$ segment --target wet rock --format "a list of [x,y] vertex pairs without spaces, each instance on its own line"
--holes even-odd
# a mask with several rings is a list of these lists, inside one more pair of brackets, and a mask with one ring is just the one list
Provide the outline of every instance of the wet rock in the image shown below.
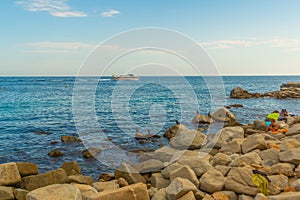
[[164,166],[164,164],[160,161],[155,159],[151,159],[146,161],[145,161],[138,164],[134,166],[135,169],[141,173],[145,173],[157,171],[163,168]]
[[151,183],[153,187],[154,185],[154,187],[159,189],[164,188],[165,188],[170,184],[170,180],[164,178],[161,174],[162,173],[153,173],[151,177]]
[[297,165],[299,165],[300,163],[300,148],[295,149],[289,150],[282,152],[279,153],[279,158],[281,162],[286,162],[291,163]]
[[171,172],[170,177],[171,183],[174,180],[178,177],[186,179],[193,183],[198,189],[199,185],[199,181],[195,173],[189,166],[185,165]]
[[45,187],[39,188],[28,193],[26,200],[48,200],[52,199],[59,200],[82,200],[82,198],[80,190],[69,184],[54,184]]
[[117,179],[122,177],[123,178],[130,184],[139,183],[139,182],[146,183],[145,179],[141,175],[134,167],[127,163],[123,162],[115,172],[115,178]]
[[91,195],[89,198],[89,200],[106,200],[110,199],[117,200],[136,200],[149,200],[149,196],[148,192],[147,187],[145,184],[141,183],[136,183],[138,184],[133,184],[128,186],[113,190],[108,190],[100,192],[96,194]]
[[98,180],[109,181],[114,179],[114,177],[115,179],[114,174],[110,173],[103,173],[99,176]]
[[60,184],[65,183],[67,176],[66,172],[62,169],[58,169],[56,170],[47,172],[43,174],[27,176],[23,178],[22,179],[20,183],[20,188],[31,191],[38,188],[54,184]]
[[111,180],[113,181],[101,182],[96,182],[91,185],[99,192],[110,190],[114,190],[119,188],[119,185],[117,180]]
[[210,116],[200,115],[202,114],[197,113],[192,120],[192,123],[197,124],[201,124],[199,125],[204,124],[211,124],[213,121]]
[[16,200],[26,200],[26,196],[29,192],[29,191],[17,188],[15,189],[14,190],[14,195]]
[[14,162],[10,163],[0,164],[0,186],[7,186],[14,185],[20,181],[21,179],[21,177],[18,170],[16,163],[12,163]]
[[59,157],[64,155],[60,150],[56,149],[53,150],[48,153],[49,156],[54,157]]
[[231,157],[225,154],[221,153],[217,153],[213,158],[211,162],[211,163],[213,166],[220,165],[228,166],[232,161]]
[[35,134],[42,135],[48,135],[53,134],[51,132],[43,131],[36,131]]
[[1,199],[6,200],[14,200],[14,197],[13,188],[11,187],[0,186],[0,199],[3,200]]
[[205,142],[206,135],[196,130],[191,130],[189,131],[183,131],[177,134],[176,137],[173,137],[170,142],[171,147],[175,148],[176,149],[183,149],[181,150],[190,149],[188,150],[200,149],[203,144],[204,140]]
[[260,165],[262,161],[258,154],[255,152],[251,152],[246,154],[245,154],[236,158],[230,165],[230,166],[235,167],[241,166],[241,164],[243,165],[245,163],[249,165],[253,164],[258,165]]
[[247,153],[251,151],[256,149],[263,150],[267,149],[267,144],[264,138],[264,136],[259,134],[260,135],[252,135],[246,138],[246,140],[242,143],[241,148],[242,146],[242,151],[243,153]]
[[268,196],[269,200],[293,200],[300,199],[300,192],[288,192],[286,193],[282,193],[278,195],[272,196]]
[[167,130],[164,134],[163,136],[169,139],[176,136],[179,133],[183,131],[187,131],[189,130],[185,125],[181,124],[177,124],[173,126],[168,129]]
[[168,200],[175,200],[183,196],[189,192],[191,191],[195,193],[197,190],[196,186],[192,183],[189,180],[178,177],[179,178],[174,179],[171,183],[166,189],[167,196]]
[[64,142],[81,142],[81,139],[77,137],[73,136],[69,136],[63,135],[65,136],[61,136],[61,141]]
[[65,170],[68,176],[73,175],[77,175],[79,174],[81,170],[79,164],[75,161],[71,162],[64,162],[61,167],[61,168]]
[[37,175],[38,173],[38,165],[34,164],[35,163],[25,162],[17,162],[16,164],[19,172],[22,177],[32,175]]
[[238,167],[236,168],[232,168],[228,174],[227,178],[225,182],[225,188],[228,190],[233,191],[240,194],[244,194],[252,196],[254,196],[259,192],[258,188],[254,185],[252,181],[252,177],[253,173],[252,174],[252,169],[243,167]]
[[77,175],[72,175],[67,177],[66,182],[69,183],[77,183],[81,184],[90,185],[94,182],[94,179],[90,177],[81,175],[81,174]]
[[261,120],[255,120],[254,123],[254,128],[258,130],[265,131],[267,127],[265,121]]
[[225,182],[225,180],[222,173],[216,170],[212,169],[210,170],[209,170],[201,176],[200,181],[200,189],[207,192],[212,193],[219,191],[220,191],[223,189]]
[[96,156],[97,154],[101,152],[101,149],[100,149],[93,147],[89,147],[91,148],[82,151],[82,155],[83,157],[89,159],[87,158],[92,158]]

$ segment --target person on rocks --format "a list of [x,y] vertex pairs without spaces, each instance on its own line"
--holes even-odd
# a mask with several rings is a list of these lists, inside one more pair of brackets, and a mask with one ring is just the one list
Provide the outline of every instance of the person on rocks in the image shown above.
[[278,126],[275,121],[276,120],[272,118],[271,120],[271,124],[267,127],[265,132],[268,133],[266,132],[272,131],[272,133],[275,132],[279,131],[278,130]]
[[281,121],[285,121],[285,123],[287,123],[287,119],[288,113],[286,109],[282,109],[280,113],[278,114],[280,114],[279,119]]

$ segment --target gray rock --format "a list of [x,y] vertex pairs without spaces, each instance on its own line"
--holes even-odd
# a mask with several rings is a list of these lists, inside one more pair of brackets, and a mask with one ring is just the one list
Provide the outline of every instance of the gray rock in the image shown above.
[[252,169],[250,168],[243,167],[238,167],[236,168],[232,168],[228,174],[227,178],[225,182],[225,188],[228,190],[233,191],[240,194],[244,194],[252,196],[255,196],[259,191],[257,187],[253,184],[252,179],[252,174],[253,176]]
[[263,135],[259,134],[260,135],[252,135],[246,138],[246,140],[242,143],[241,148],[242,146],[242,151],[243,153],[247,153],[251,151],[256,149],[263,150],[267,149],[267,145]]
[[179,149],[183,150],[188,149],[192,150],[196,149],[200,149],[204,142],[206,137],[206,135],[196,130],[190,130],[188,131],[183,131],[177,134],[176,137],[173,137],[170,142],[171,147],[176,148],[174,149]]
[[278,163],[272,166],[271,167],[270,172],[267,174],[274,175],[282,174],[289,177],[295,176],[294,175],[294,171],[295,165],[288,163]]
[[0,186],[0,199],[3,200],[14,200],[14,197],[13,188],[11,187]]
[[230,165],[230,166],[235,167],[237,167],[243,165],[243,163],[245,163],[249,165],[253,164],[258,165],[260,165],[262,160],[261,159],[258,154],[254,152],[250,152],[250,153],[245,154],[236,158]]
[[300,134],[300,124],[297,124],[293,125],[293,126],[289,128],[288,132],[285,134],[288,136]]
[[21,179],[21,177],[18,170],[16,163],[6,163],[4,164],[0,164],[0,175],[1,173],[0,180],[0,186],[5,186],[14,185],[20,181]]
[[212,169],[210,170],[209,170],[201,176],[200,181],[200,189],[207,192],[212,193],[219,191],[220,191],[223,189],[225,182],[225,180],[222,173],[216,170]]
[[38,173],[38,165],[34,164],[35,163],[25,162],[17,162],[16,164],[19,172],[21,176],[22,177],[32,175],[37,175]]
[[174,179],[171,183],[166,189],[167,196],[168,200],[175,200],[183,196],[189,192],[191,191],[195,193],[197,190],[197,189],[194,184],[189,181],[189,180],[178,177],[179,178]]
[[225,154],[221,153],[217,153],[213,158],[211,162],[211,165],[215,166],[217,165],[221,165],[228,166],[232,161],[231,157]]
[[183,165],[178,163],[174,163],[170,165],[165,168],[161,171],[162,176],[167,179],[170,179],[170,173],[175,170],[181,167]]
[[153,173],[151,176],[151,182],[152,186],[153,186],[158,189],[165,188],[170,184],[170,180],[164,178],[161,174],[162,173]]
[[265,121],[261,120],[255,120],[254,123],[254,128],[258,130],[265,131],[267,127]]
[[40,188],[39,188],[28,193],[26,197],[26,200],[54,200],[52,199],[59,200],[82,200],[82,198],[80,190],[69,184],[55,184]]
[[279,150],[275,149],[276,148],[272,148],[270,149],[269,149],[259,152],[259,156],[260,156],[262,160],[270,160],[279,161]]
[[138,171],[133,167],[130,164],[123,162],[115,172],[115,178],[117,179],[122,177],[123,178],[130,184],[142,182],[142,183],[146,183],[145,179],[144,179]]
[[274,196],[268,196],[269,200],[295,200],[300,199],[300,192],[288,192],[286,193],[282,193],[278,195]]
[[171,183],[174,180],[178,177],[180,177],[186,179],[190,181],[198,188],[199,186],[199,181],[195,173],[189,166],[185,165],[171,172],[170,177]]
[[141,173],[145,173],[157,171],[163,168],[164,166],[164,164],[160,161],[155,159],[151,159],[146,161],[145,161],[138,164],[134,166],[135,169]]
[[167,197],[166,188],[163,188],[161,189],[157,192],[155,194],[151,200],[168,200]]
[[291,163],[297,165],[299,165],[300,163],[300,148],[298,148],[296,149],[289,150],[282,152],[280,152],[279,155],[279,160],[282,162],[286,162]]

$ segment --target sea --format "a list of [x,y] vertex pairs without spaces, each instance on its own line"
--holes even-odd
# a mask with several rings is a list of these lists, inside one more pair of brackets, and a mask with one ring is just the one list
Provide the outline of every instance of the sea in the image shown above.
[[[275,110],[287,109],[291,113],[300,114],[300,99],[276,99],[270,98],[248,99],[229,99],[230,91],[238,85],[250,92],[258,92],[262,93],[272,91],[279,90],[282,83],[291,82],[300,82],[300,76],[234,76],[212,77],[142,77],[137,81],[115,81],[108,77],[0,77],[0,163],[26,161],[38,164],[40,173],[56,169],[64,162],[77,161],[82,169],[82,174],[96,178],[103,172],[112,172],[116,169],[109,163],[115,161],[117,152],[109,152],[104,160],[92,158],[87,159],[82,156],[81,152],[89,147],[83,143],[61,143],[61,136],[66,135],[85,137],[91,134],[100,134],[105,146],[109,143],[125,151],[129,151],[139,149],[154,150],[164,146],[168,146],[168,140],[162,137],[142,143],[135,139],[136,127],[140,133],[155,133],[161,136],[171,126],[175,124],[176,120],[192,129],[197,128],[190,122],[197,112],[204,114],[212,113],[220,107],[235,104],[240,104],[244,106],[230,109],[237,117],[237,121],[244,124],[252,123],[256,119],[264,119],[267,114]],[[51,157],[47,155],[53,149],[59,149],[64,155],[60,157]],[[212,128],[207,132],[217,132],[217,129]],[[99,143],[100,149],[105,147]]]

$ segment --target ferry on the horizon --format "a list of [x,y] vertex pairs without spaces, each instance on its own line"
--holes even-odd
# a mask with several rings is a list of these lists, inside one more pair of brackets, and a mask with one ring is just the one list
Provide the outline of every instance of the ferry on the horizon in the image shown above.
[[141,78],[137,76],[134,76],[134,74],[130,73],[126,75],[114,75],[112,76],[112,80],[138,80]]

